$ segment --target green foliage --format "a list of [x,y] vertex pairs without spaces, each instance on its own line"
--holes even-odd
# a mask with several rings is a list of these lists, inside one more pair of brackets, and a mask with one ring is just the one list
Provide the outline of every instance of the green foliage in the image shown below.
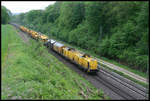
[[88,26],[88,28],[89,34],[96,35],[97,33],[98,31],[99,33],[99,28],[102,23],[102,18],[103,20],[102,15],[103,15],[102,10],[102,3],[100,2],[91,2],[87,4],[85,8],[86,8],[86,13],[85,14]]
[[130,2],[119,1],[109,2],[102,1],[90,2],[61,2],[57,1],[54,5],[50,5],[44,10],[33,10],[21,15],[17,16],[16,15],[16,19],[20,19],[18,21],[29,28],[36,30],[48,35],[48,36],[55,37],[69,43],[80,47],[88,50],[101,56],[107,57],[109,59],[113,59],[133,68],[144,71],[145,73],[147,66],[147,61],[148,57],[149,45],[148,41],[149,23],[148,25],[149,19],[148,20],[149,15],[148,2],[140,2],[136,1]]
[[1,9],[1,13],[2,17],[1,15],[1,22],[2,20],[1,24],[6,24],[10,21],[11,13],[5,6],[2,6]]
[[[11,40],[9,36],[10,36],[9,33],[14,32],[14,31],[11,26],[5,25],[1,25],[2,31],[2,36],[1,41],[2,39],[1,43],[2,41],[2,48],[1,52],[2,56],[2,65],[3,67],[3,63],[6,61],[8,53],[9,47],[8,49],[8,44],[11,43],[12,40]],[[7,30],[7,28],[8,28],[8,29]]]
[[83,3],[77,2],[76,3],[70,2],[64,2],[61,6],[59,20],[59,27],[65,29],[65,30],[69,30],[69,31],[75,28],[76,28],[77,25],[82,22],[82,20],[84,16],[84,7]]

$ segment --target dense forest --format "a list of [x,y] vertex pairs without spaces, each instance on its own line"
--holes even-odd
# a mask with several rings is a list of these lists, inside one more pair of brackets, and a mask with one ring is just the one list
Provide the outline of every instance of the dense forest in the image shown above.
[[12,16],[12,21],[25,26],[29,28],[36,30],[34,31],[39,31],[51,37],[52,36],[69,43],[80,47],[88,50],[101,56],[117,61],[130,67],[141,71],[146,72],[148,65],[149,45],[148,41],[149,23],[149,9],[148,2],[142,2],[134,1],[130,2],[126,1],[121,1],[119,2],[115,1],[105,2],[107,1],[84,2],[76,1],[78,2],[65,2],[57,1],[54,5],[50,5],[44,10],[33,10],[26,13],[22,13],[18,15]]
[[9,11],[11,10],[8,10],[5,6],[1,6],[1,24],[7,24],[9,22],[12,15],[13,14]]

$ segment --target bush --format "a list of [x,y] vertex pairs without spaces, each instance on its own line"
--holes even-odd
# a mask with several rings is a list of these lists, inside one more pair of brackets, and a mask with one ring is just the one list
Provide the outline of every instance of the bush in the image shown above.
[[139,68],[141,71],[146,72],[147,70],[148,67],[149,69],[148,64],[148,58],[149,60],[148,55],[142,55],[144,56],[139,56],[135,57],[136,64]]
[[2,16],[1,17],[2,22],[0,23],[4,24],[7,24],[10,20],[10,14],[8,13],[12,13],[4,6],[2,6],[1,9],[2,12],[1,13]]
[[99,54],[103,56],[109,57],[107,56],[109,56],[108,51],[110,50],[108,50],[110,46],[110,42],[107,36],[101,43],[100,46],[99,50],[100,50]]

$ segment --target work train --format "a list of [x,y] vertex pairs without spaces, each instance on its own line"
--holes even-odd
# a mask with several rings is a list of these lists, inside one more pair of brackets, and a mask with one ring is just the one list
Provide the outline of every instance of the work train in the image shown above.
[[61,43],[56,41],[57,40],[49,39],[48,36],[41,34],[35,31],[34,31],[22,26],[20,26],[20,30],[21,30],[28,33],[33,39],[40,40],[43,42],[44,42],[44,44],[48,49],[52,49],[54,51],[58,53],[64,57],[68,59],[72,62],[78,65],[85,71],[89,73],[94,72],[95,74],[98,70],[98,64],[97,60],[91,57],[90,56],[90,55],[82,53],[78,51],[73,48],[68,47],[65,45]]

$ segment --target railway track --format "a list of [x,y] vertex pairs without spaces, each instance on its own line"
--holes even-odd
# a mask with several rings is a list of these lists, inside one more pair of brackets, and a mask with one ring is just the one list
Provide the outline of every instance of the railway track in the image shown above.
[[[112,72],[108,70],[101,66],[101,71],[107,72],[107,73],[111,75],[111,77],[117,79],[115,80],[120,80],[118,82],[124,81],[125,82],[121,84],[131,87],[129,88],[134,88],[139,90],[145,93],[148,93],[146,88],[145,88],[142,86],[137,84],[130,80],[125,78],[114,72]],[[99,65],[99,67],[100,67],[100,66]]]
[[130,100],[134,99],[134,98],[126,93],[121,91],[120,89],[115,86],[111,84],[110,84],[106,81],[100,77],[97,76],[93,78],[97,79],[96,80],[100,82],[106,86],[114,92],[119,95],[126,100],[127,99],[132,99]]
[[[112,99],[122,99],[127,100],[125,99],[132,100],[136,100],[140,99],[144,100],[148,99],[148,96],[146,88],[142,87],[141,86],[134,83],[129,80],[124,78],[119,75],[117,75],[117,74],[105,69],[101,66],[99,66],[100,71],[94,76],[88,75],[84,72],[83,72],[77,68],[75,67],[77,66],[71,65],[71,67],[73,67],[78,73],[83,74],[81,75],[85,77],[98,88],[102,88],[107,94],[109,97],[109,95],[112,96]],[[72,63],[68,63],[67,60],[63,59],[63,57],[54,52],[50,51],[49,52],[51,53],[62,61],[64,61],[65,64],[69,64],[69,65]],[[14,24],[13,25],[17,28],[19,28],[18,25]]]
[[138,86],[134,84],[119,76],[114,73],[114,74],[111,72],[105,69],[102,68],[102,66],[99,72],[98,72],[96,77],[95,78],[101,82],[109,88],[113,90],[115,92],[121,96],[125,99],[132,99],[130,100],[137,99],[148,99],[148,94],[146,93],[148,93],[146,89],[143,87]]
[[121,72],[137,80],[145,83],[148,83],[148,80],[147,79],[142,77],[127,70],[123,68],[120,68],[120,67],[113,64],[107,62],[103,60],[101,60],[95,57],[92,58],[95,58],[98,62],[98,63],[108,66],[110,68]]

